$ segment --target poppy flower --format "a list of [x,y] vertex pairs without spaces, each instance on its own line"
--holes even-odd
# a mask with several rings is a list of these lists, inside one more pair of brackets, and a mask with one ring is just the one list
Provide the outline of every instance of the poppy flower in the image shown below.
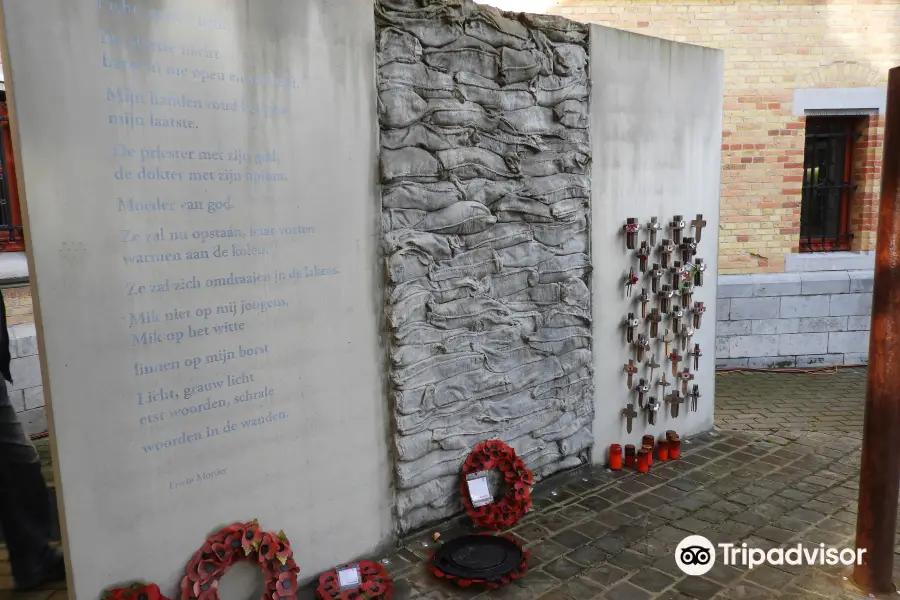
[[222,543],[226,537],[232,533],[231,531],[221,530],[209,538],[209,541],[213,543]]
[[195,582],[193,588],[193,593],[197,600],[217,600],[218,596],[218,580],[211,580],[207,582]]
[[386,585],[374,581],[363,583],[362,589],[366,596],[370,598],[374,598],[382,595],[386,590]]
[[317,589],[317,593],[320,597],[324,598],[331,597],[333,591],[339,591],[339,587],[336,581],[328,581],[320,584]]
[[295,560],[292,554],[282,566],[282,572],[286,569],[298,574],[300,573],[300,569]]
[[274,586],[279,576],[283,573],[292,572],[296,574],[299,573],[299,569],[292,569],[285,565],[280,564],[278,561],[263,562],[261,565],[264,577],[268,581],[272,581],[272,590],[274,591]]
[[335,570],[331,570],[320,575],[319,582],[320,586],[333,583],[336,583],[337,579]]
[[192,578],[196,582],[203,582],[208,581],[214,578],[224,570],[222,565],[212,560],[203,559],[194,567],[197,578]]
[[201,575],[199,570],[199,566],[203,559],[202,555],[198,551],[189,562],[186,568],[186,576],[193,582],[201,581]]
[[139,600],[169,600],[162,595],[158,585],[154,584],[146,584],[139,586],[135,592],[135,597]]
[[258,547],[259,561],[261,562],[274,560],[276,553],[281,542],[274,534],[267,532],[262,534]]
[[[269,570],[277,575],[288,572],[299,573],[300,570],[293,558],[293,557],[286,558],[284,564],[276,560],[266,563]],[[320,584],[322,581],[322,577],[320,577]]]
[[222,544],[229,550],[232,555],[236,554],[238,550],[242,548],[243,531],[239,532],[234,532],[226,536]]
[[289,543],[285,541],[279,539],[277,545],[275,552],[275,557],[283,566],[293,555],[292,550]]
[[212,545],[212,552],[213,560],[223,567],[231,564],[233,560],[233,552],[231,548],[224,543],[216,543]]
[[296,573],[289,571],[280,574],[277,580],[275,593],[282,597],[295,595],[297,591],[297,577]]
[[257,548],[262,540],[262,531],[258,526],[254,525],[245,529],[242,538],[242,544],[245,554],[249,555],[254,550]]

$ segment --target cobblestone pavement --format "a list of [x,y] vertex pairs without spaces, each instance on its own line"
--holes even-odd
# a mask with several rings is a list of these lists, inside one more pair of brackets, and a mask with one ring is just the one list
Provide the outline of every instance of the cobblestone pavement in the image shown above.
[[[719,562],[705,577],[685,577],[675,564],[674,549],[685,536],[699,533],[715,543],[743,543],[765,550],[804,543],[810,547],[852,546],[857,492],[858,442],[821,433],[799,434],[788,432],[783,436],[723,432],[694,438],[680,460],[654,464],[649,475],[598,470],[577,474],[570,482],[537,491],[536,510],[512,530],[533,554],[530,573],[512,586],[478,595],[470,591],[460,592],[436,582],[423,566],[431,534],[408,541],[402,550],[387,559],[397,578],[395,599],[461,600],[476,597],[509,600],[539,600],[758,599],[802,600],[841,597],[840,581],[844,567],[729,567]],[[465,532],[458,527],[442,533],[441,542]]]
[[[743,543],[765,550],[802,544],[808,547],[852,547],[856,513],[859,437],[865,381],[865,371],[847,370],[834,375],[730,373],[717,376],[718,431],[685,441],[681,460],[654,464],[649,475],[599,469],[583,470],[538,486],[535,492],[535,509],[512,530],[532,553],[529,573],[517,583],[489,592],[457,589],[435,579],[426,569],[427,555],[436,548],[432,533],[441,532],[440,543],[470,532],[461,518],[407,540],[384,563],[395,579],[394,600],[465,600],[493,598],[504,600],[709,600],[817,600],[843,597],[840,585],[846,567],[765,566],[752,569],[723,565],[719,553],[716,566],[703,577],[686,577],[675,564],[674,549],[686,535],[701,534],[715,543]],[[64,592],[49,590],[12,596],[29,600],[65,600]],[[8,566],[0,563],[0,588],[8,582]]]
[[758,431],[762,432],[780,430],[834,433],[861,439],[866,389],[866,369],[845,369],[834,371],[823,371],[816,374],[805,374],[729,372],[718,374],[716,384],[716,426],[723,429]]

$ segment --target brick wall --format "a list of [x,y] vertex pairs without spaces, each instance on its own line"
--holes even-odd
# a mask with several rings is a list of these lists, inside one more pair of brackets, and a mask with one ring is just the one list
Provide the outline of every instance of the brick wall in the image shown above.
[[[798,251],[805,118],[792,116],[793,91],[802,88],[885,86],[888,69],[900,63],[900,2],[837,0],[774,0],[765,3],[734,0],[558,0],[547,10],[573,18],[669,39],[724,49],[726,53],[722,189],[719,274],[784,272],[786,254]],[[855,161],[860,185],[851,210],[854,239],[853,250],[873,249],[883,123],[877,115],[870,118]]]
[[34,323],[34,318],[31,292],[29,287],[15,287],[7,288],[2,290],[4,303],[6,308],[8,326],[12,326],[27,323]]

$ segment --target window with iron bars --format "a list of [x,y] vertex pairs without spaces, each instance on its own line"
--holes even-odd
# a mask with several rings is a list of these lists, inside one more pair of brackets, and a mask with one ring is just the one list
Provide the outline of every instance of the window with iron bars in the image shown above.
[[860,135],[858,130],[859,117],[833,116],[821,116],[806,118],[806,129],[801,209],[800,252],[849,251],[853,237],[850,227],[850,206],[856,186],[853,182],[852,166],[854,143]]
[[0,101],[0,251],[24,251],[25,245],[15,166],[13,158],[12,139],[7,105],[4,97]]

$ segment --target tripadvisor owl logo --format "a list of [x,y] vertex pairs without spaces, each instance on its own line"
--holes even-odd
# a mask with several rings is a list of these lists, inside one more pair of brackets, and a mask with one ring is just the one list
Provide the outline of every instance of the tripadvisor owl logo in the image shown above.
[[[775,548],[767,550],[749,547],[747,543],[736,544],[720,543],[722,565],[751,568],[766,564],[775,566],[788,565],[797,565],[846,566],[862,564],[866,549],[841,548],[829,547],[820,543],[818,547],[806,547],[801,544],[787,548]],[[716,548],[711,541],[702,536],[694,535],[685,538],[676,546],[675,555],[676,563],[683,573],[690,576],[700,576],[709,572],[716,563]]]
[[700,576],[709,572],[715,564],[715,547],[707,538],[697,535],[685,537],[676,547],[675,554],[676,564],[687,576]]

